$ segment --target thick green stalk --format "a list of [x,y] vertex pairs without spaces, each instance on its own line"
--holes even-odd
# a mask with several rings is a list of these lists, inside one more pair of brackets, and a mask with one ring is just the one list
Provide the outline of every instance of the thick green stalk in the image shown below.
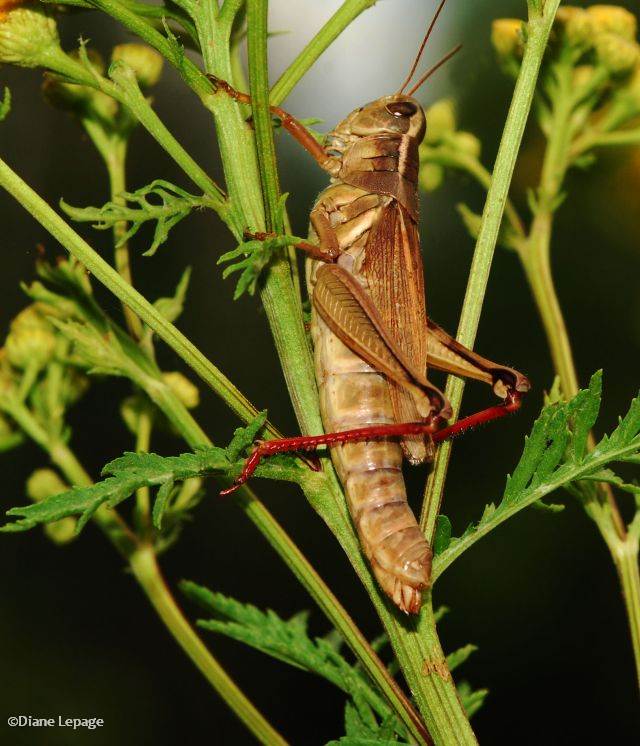
[[[34,192],[5,164],[5,163],[0,160],[0,184],[11,194],[71,253],[84,263],[96,277],[122,301],[130,304],[140,317],[184,359],[192,347],[204,362],[200,365],[202,376],[225,401],[230,395],[235,403],[231,407],[246,423],[254,418],[257,412],[252,406],[234,387],[228,388],[226,379],[222,378],[222,385],[218,386],[218,377],[222,375],[172,325],[162,319],[154,308],[132,288],[108,265]],[[407,724],[415,735],[420,733],[420,728],[403,694],[342,606],[290,538],[251,490],[244,488],[237,493],[236,500],[249,519],[253,522],[342,634],[374,681],[378,683],[394,708],[405,711]],[[164,384],[158,384],[149,394],[181,432],[191,446],[210,445],[210,440],[180,402],[173,396]],[[186,351],[180,343],[173,347],[174,334],[186,341]],[[169,334],[159,332],[165,325],[174,330]]]
[[295,86],[325,51],[356,17],[375,4],[376,0],[346,0],[343,4],[300,53],[287,69],[283,73],[271,90],[270,97],[271,104],[278,105],[287,98]]
[[[503,133],[483,214],[458,327],[457,340],[471,349],[474,344],[494,253],[516,161],[533,98],[540,68],[553,22],[560,0],[547,0],[543,3],[530,2],[527,41],[523,59]],[[441,502],[452,446],[450,441],[440,445],[435,461],[433,470],[427,482],[420,523],[428,540],[432,541]],[[465,384],[463,379],[449,376],[445,392],[451,403],[455,417],[459,412]]]
[[[441,672],[444,658],[433,626],[427,635],[417,635],[382,596],[364,560],[347,511],[343,493],[332,469],[328,464],[322,474],[310,474],[302,486],[307,497],[335,534],[368,591],[390,639],[391,643],[432,738],[439,744],[476,743],[450,675],[443,677],[422,674],[422,666]],[[255,127],[259,158],[269,174],[263,184],[272,189],[277,185],[273,149],[267,140],[272,138],[266,91],[259,88],[266,87],[266,0],[249,0],[249,65]],[[302,354],[291,355],[290,348],[281,358],[295,410],[303,432],[316,432],[321,425],[313,368],[309,349],[305,343]],[[287,332],[298,320],[290,315],[278,315],[269,319],[273,329]],[[290,281],[287,286],[278,288],[278,292],[294,293]],[[277,203],[277,193],[267,198],[267,206]]]

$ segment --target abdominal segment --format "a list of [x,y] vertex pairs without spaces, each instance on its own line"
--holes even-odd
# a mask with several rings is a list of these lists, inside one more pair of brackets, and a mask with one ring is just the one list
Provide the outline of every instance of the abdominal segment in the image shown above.
[[[345,490],[351,515],[365,554],[382,589],[405,613],[418,613],[421,600],[421,590],[429,586],[432,553],[408,504],[402,469],[403,452],[397,440],[380,440],[340,444],[331,447],[332,460]],[[386,379],[343,344],[315,312],[312,325],[321,408],[325,432],[334,432],[394,422],[393,410]]]

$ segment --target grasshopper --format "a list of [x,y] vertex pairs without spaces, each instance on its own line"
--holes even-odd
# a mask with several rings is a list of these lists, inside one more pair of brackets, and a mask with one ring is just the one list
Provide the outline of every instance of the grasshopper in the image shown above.
[[[404,94],[445,0],[441,1],[409,74],[399,91],[354,110],[328,134],[322,147],[293,116],[274,106],[271,111],[331,177],[331,183],[318,197],[310,215],[309,241],[296,245],[307,253],[307,286],[312,308],[311,330],[322,417],[326,434],[262,442],[255,448],[230,492],[248,479],[264,456],[285,451],[308,451],[328,445],[363,549],[380,587],[404,613],[419,613],[422,591],[430,586],[432,552],[409,506],[402,471],[403,456],[413,465],[433,460],[434,444],[476,425],[505,415],[519,407],[522,394],[530,389],[528,378],[514,369],[494,363],[461,345],[427,316],[418,224],[418,147],[427,131],[424,111],[413,95],[430,75],[459,48],[454,49]],[[447,426],[452,410],[444,394],[427,379],[430,367],[490,384],[502,403]],[[250,98],[217,79],[216,85],[240,102],[250,103]]]

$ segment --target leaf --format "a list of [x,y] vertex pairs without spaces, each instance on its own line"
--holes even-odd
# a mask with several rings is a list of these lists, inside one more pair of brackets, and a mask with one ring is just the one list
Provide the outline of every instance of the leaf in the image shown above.
[[[639,462],[640,458],[640,397],[633,400],[627,413],[610,436],[604,436],[592,451],[587,451],[588,437],[600,410],[602,387],[602,375],[599,371],[592,377],[588,388],[581,391],[569,402],[557,402],[544,408],[525,441],[523,453],[512,475],[508,477],[503,495],[497,505],[489,504],[477,524],[473,524],[461,537],[451,539],[447,547],[436,556],[434,563],[434,578],[476,541],[520,510],[536,503],[561,486],[573,491],[586,489],[589,482],[606,481],[637,496],[640,491],[640,487],[623,480],[606,467],[616,461]],[[545,505],[547,509],[557,511],[562,507]]]
[[173,323],[177,320],[182,313],[191,276],[191,267],[187,267],[184,271],[177,285],[173,296],[158,298],[153,305],[167,320]]
[[[12,508],[6,514],[19,519],[0,528],[4,532],[28,530],[39,524],[49,523],[71,515],[80,516],[77,528],[79,532],[102,504],[113,507],[132,495],[140,487],[159,487],[153,510],[154,525],[159,528],[164,514],[172,509],[173,485],[192,478],[214,475],[228,476],[237,471],[238,465],[230,455],[241,453],[253,440],[266,421],[266,412],[262,412],[248,426],[237,430],[229,447],[223,448],[212,446],[176,456],[162,456],[152,453],[138,453],[128,452],[105,465],[102,471],[103,480],[87,487],[77,487],[34,504]],[[296,481],[303,467],[290,457],[280,458],[275,457],[267,460],[257,471],[259,476]]]
[[348,663],[330,639],[310,637],[308,631],[308,613],[300,613],[285,621],[272,610],[262,611],[250,604],[246,604],[188,581],[183,581],[180,585],[182,591],[212,617],[198,620],[198,626],[241,642],[292,666],[315,674],[329,681],[350,697],[344,714],[348,741],[342,738],[338,743],[357,743],[360,738],[372,743],[398,742],[393,740],[394,734],[405,736],[404,727],[397,721],[386,702],[358,665]]
[[447,655],[447,664],[450,671],[454,670],[464,663],[470,656],[474,652],[478,649],[476,645],[468,644]]
[[9,88],[6,85],[4,88],[2,101],[0,104],[0,122],[4,121],[7,117],[10,112],[11,108],[11,93]]
[[452,531],[452,526],[449,518],[445,515],[441,514],[437,517],[433,543],[433,552],[435,556],[446,550],[450,543]]
[[195,209],[210,206],[210,201],[205,195],[199,196],[193,195],[165,180],[154,180],[153,182],[133,192],[124,192],[121,197],[125,203],[110,201],[100,208],[94,207],[77,208],[72,206],[61,200],[59,205],[69,217],[78,222],[92,222],[94,228],[100,230],[111,229],[114,225],[124,222],[128,224],[127,230],[117,243],[117,247],[121,246],[136,234],[145,222],[154,221],[156,222],[151,246],[144,252],[144,256],[151,256],[167,239],[172,228]]
[[232,462],[237,460],[245,450],[252,446],[258,434],[262,429],[267,419],[267,410],[263,410],[247,426],[236,429],[232,439],[225,451],[228,459]]
[[481,708],[486,698],[489,693],[489,689],[483,689],[473,690],[470,684],[466,681],[461,681],[457,686],[457,691],[467,716],[470,718]]

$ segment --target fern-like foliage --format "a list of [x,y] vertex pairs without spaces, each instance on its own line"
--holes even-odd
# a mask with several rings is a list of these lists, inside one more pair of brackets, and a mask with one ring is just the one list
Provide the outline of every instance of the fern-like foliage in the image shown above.
[[199,627],[234,639],[295,667],[318,675],[342,690],[349,697],[345,712],[346,736],[335,743],[346,744],[362,744],[407,743],[405,730],[377,689],[360,667],[347,661],[340,650],[342,640],[334,634],[313,638],[308,634],[308,613],[302,612],[285,621],[272,610],[263,611],[249,604],[243,603],[190,582],[181,583],[182,591],[213,617],[197,621]]
[[[87,487],[76,487],[37,503],[10,509],[6,514],[19,519],[0,528],[0,531],[13,532],[28,530],[40,524],[46,524],[68,516],[78,516],[77,533],[103,504],[113,508],[129,497],[139,488],[145,486],[158,488],[153,510],[153,520],[156,528],[161,529],[164,514],[172,511],[172,501],[180,484],[190,478],[215,475],[227,476],[237,474],[243,463],[242,453],[251,445],[266,421],[266,410],[246,427],[237,429],[231,442],[226,448],[212,447],[176,456],[166,457],[151,453],[136,453],[128,452],[107,464],[102,470],[103,480]],[[262,476],[280,479],[296,479],[304,468],[295,462],[294,457],[284,456],[269,461],[257,472]]]
[[288,194],[284,194],[280,197],[277,212],[277,217],[274,234],[263,239],[253,238],[240,244],[234,249],[220,256],[217,263],[221,264],[229,262],[228,266],[222,271],[224,279],[235,273],[240,273],[234,293],[234,301],[239,298],[246,292],[253,296],[257,288],[259,279],[262,273],[278,253],[288,246],[302,242],[304,239],[295,236],[285,235],[285,205]]
[[199,196],[190,193],[165,180],[156,180],[151,183],[133,192],[126,192],[121,195],[125,203],[109,201],[103,207],[74,207],[61,200],[61,208],[76,222],[91,222],[94,228],[101,230],[110,229],[116,224],[123,222],[128,223],[128,229],[118,241],[117,246],[121,246],[137,233],[144,223],[151,221],[156,223],[151,246],[144,252],[144,256],[151,256],[167,239],[172,228],[195,209],[212,206],[210,201],[205,195]]
[[[545,407],[526,441],[522,456],[512,475],[508,476],[504,494],[499,502],[487,505],[478,523],[470,525],[461,537],[451,539],[451,527],[447,518],[441,515],[436,534],[435,547],[437,554],[434,564],[434,578],[438,575],[470,546],[517,512],[539,501],[560,487],[569,488],[579,496],[594,481],[605,481],[633,494],[640,512],[640,487],[627,483],[608,468],[609,464],[617,462],[639,463],[640,459],[640,398],[634,399],[627,413],[610,435],[603,437],[592,451],[587,448],[589,434],[601,410],[602,376],[598,371],[592,378],[588,389],[582,390],[569,402],[558,402]],[[636,532],[640,523],[638,513],[628,529]]]

